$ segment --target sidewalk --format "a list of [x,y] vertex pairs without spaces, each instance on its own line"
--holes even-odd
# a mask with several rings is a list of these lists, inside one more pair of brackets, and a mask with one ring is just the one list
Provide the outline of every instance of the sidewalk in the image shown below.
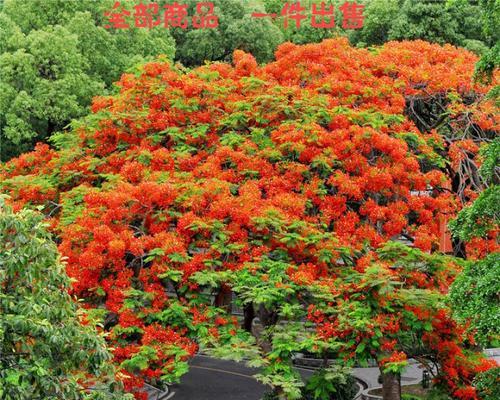
[[[353,376],[366,383],[368,388],[379,387],[382,385],[378,382],[378,378],[380,374],[380,370],[376,367],[369,368],[353,368]],[[401,380],[402,385],[408,385],[415,384],[421,382],[422,378],[422,370],[417,363],[411,361],[405,370],[402,375]]]

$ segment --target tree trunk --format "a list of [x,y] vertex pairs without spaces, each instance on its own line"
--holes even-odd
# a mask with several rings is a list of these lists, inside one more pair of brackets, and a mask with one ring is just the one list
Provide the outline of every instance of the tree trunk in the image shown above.
[[246,331],[251,333],[252,331],[252,322],[255,317],[255,313],[253,305],[253,303],[249,303],[244,306],[243,312],[244,316],[242,324],[242,328]]
[[275,311],[271,310],[268,310],[264,305],[260,304],[258,310],[258,316],[263,326],[267,328],[268,327],[275,325],[278,321],[278,315]]
[[275,389],[275,391],[276,397],[280,400],[286,400],[287,398],[287,397],[284,391],[281,387],[279,387]]
[[401,379],[400,374],[392,373],[393,372],[383,373],[382,371],[382,392],[383,400],[401,400]]
[[215,301],[215,306],[218,307],[223,308],[226,312],[230,312],[231,308],[232,297],[232,293],[230,289],[227,285],[222,285],[219,291],[216,296]]
[[329,364],[328,353],[325,352],[323,356],[322,364],[322,368],[327,368]]
[[257,310],[257,314],[259,318],[260,323],[253,325],[252,329],[252,333],[261,349],[265,354],[269,353],[272,349],[272,339],[267,333],[265,329],[276,324],[278,320],[278,315],[275,311],[271,311],[267,309],[261,304]]

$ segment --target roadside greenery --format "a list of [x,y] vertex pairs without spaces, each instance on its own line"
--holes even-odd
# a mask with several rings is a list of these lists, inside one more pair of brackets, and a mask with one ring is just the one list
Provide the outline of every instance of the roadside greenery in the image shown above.
[[455,236],[462,240],[469,242],[482,242],[484,247],[488,250],[485,257],[469,261],[464,271],[456,280],[451,288],[450,296],[456,316],[460,320],[470,322],[470,330],[474,333],[478,343],[482,346],[489,346],[496,347],[500,346],[500,308],[498,304],[498,298],[500,291],[500,284],[498,278],[500,274],[500,254],[496,246],[500,219],[499,205],[500,201],[500,176],[499,172],[500,142],[498,137],[481,149],[482,163],[480,170],[480,176],[485,188],[472,203],[460,211],[456,219],[451,222],[450,227]]
[[42,215],[26,209],[15,214],[2,197],[0,201],[0,306],[0,398],[8,400],[61,399],[73,400],[88,399],[108,399],[123,400],[132,398],[123,393],[121,384],[115,380],[114,369],[110,363],[112,356],[107,350],[103,336],[98,334],[90,321],[86,321],[83,312],[67,292],[70,288],[70,281],[50,235]]

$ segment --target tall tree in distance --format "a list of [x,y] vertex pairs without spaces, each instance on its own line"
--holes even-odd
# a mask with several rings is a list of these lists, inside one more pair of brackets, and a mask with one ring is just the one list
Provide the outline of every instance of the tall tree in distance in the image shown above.
[[411,40],[420,39],[440,44],[449,43],[457,46],[461,46],[480,53],[486,51],[488,44],[487,36],[483,32],[481,28],[482,9],[476,4],[468,0],[433,1],[429,0],[367,0],[364,12],[365,18],[363,29],[350,31],[348,35],[353,43],[364,45],[371,45],[380,44],[392,40]]
[[26,2],[18,0],[6,0],[0,11],[0,160],[4,161],[11,157],[32,149],[36,141],[45,141],[55,132],[63,129],[72,119],[86,114],[92,97],[112,90],[112,83],[129,67],[144,59],[162,54],[171,59],[174,53],[173,41],[167,29],[139,29],[132,27],[128,29],[105,29],[105,11],[112,9],[114,2],[110,0],[94,1],[35,0]]
[[481,59],[476,66],[476,78],[490,80],[496,68],[497,69],[500,64],[500,0],[480,0],[479,3],[483,11],[482,17],[484,34],[489,38],[491,48],[489,50]]
[[[250,53],[260,62],[266,62],[272,60],[276,48],[284,39],[282,32],[269,18],[260,18],[252,17],[252,12],[264,12],[264,8],[259,1],[250,3],[246,1],[234,0],[212,0],[214,7],[213,13],[218,17],[218,23],[216,27],[209,29],[196,29],[190,22],[185,29],[177,27],[171,30],[176,44],[176,60],[187,66],[195,66],[202,65],[207,61],[230,61],[234,50],[242,50]],[[195,15],[197,11],[198,0],[186,0],[181,3],[186,4],[189,16]],[[159,4],[168,4],[168,1],[163,1]]]

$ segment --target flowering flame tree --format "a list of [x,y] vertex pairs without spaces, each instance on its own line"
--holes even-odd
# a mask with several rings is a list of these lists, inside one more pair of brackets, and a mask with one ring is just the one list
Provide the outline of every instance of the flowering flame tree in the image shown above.
[[[477,369],[488,369],[487,362],[469,359],[461,345],[465,332],[452,321],[444,297],[461,264],[438,254],[441,222],[459,212],[463,203],[475,199],[478,186],[467,170],[473,168],[479,146],[495,132],[494,107],[484,96],[490,87],[471,83],[476,57],[465,50],[421,42],[392,42],[373,50],[351,48],[345,39],[335,39],[299,47],[286,42],[277,49],[275,62],[260,67],[251,55],[236,50],[233,65],[216,63],[189,70],[163,62],[145,63],[137,74],[124,74],[117,84],[121,91],[115,96],[94,98],[91,116],[74,123],[72,131],[54,138],[55,150],[44,144],[1,167],[2,190],[10,194],[14,207],[42,204],[58,238],[60,252],[68,258],[68,274],[74,278],[73,292],[84,299],[90,313],[101,314],[115,349],[115,358],[128,376],[126,383],[131,388],[145,379],[154,382],[175,380],[186,371],[188,359],[202,346],[221,356],[245,357],[262,368],[261,381],[272,385],[280,398],[299,398],[306,389],[324,397],[326,374],[301,389],[302,383],[292,368],[291,355],[304,350],[326,358],[330,355],[361,361],[375,357],[383,373],[386,398],[398,398],[398,377],[409,356],[438,365],[438,379],[459,399],[478,398],[470,383]],[[242,328],[229,312],[231,291],[246,312]],[[467,252],[484,253],[495,249],[496,239],[471,242]],[[401,237],[411,239],[414,249],[392,242]],[[446,119],[433,121],[439,104]],[[467,123],[470,135],[455,135]],[[259,316],[260,326],[250,324],[254,316]],[[450,135],[442,134],[443,122]]]

